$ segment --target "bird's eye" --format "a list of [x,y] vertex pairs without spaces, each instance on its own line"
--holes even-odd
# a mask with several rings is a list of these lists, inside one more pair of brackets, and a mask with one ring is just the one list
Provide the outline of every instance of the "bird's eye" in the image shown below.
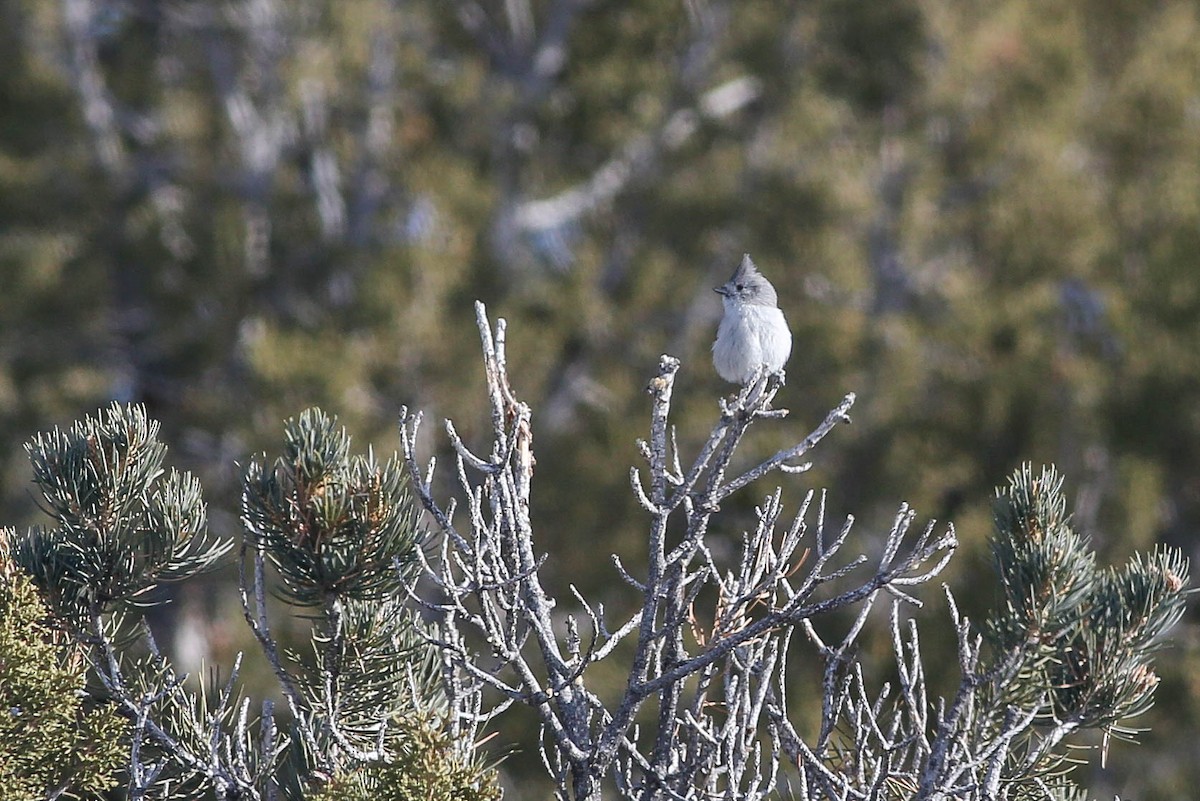
[[737,285],[736,283],[736,288],[739,292],[744,290],[744,284],[740,283],[738,283]]

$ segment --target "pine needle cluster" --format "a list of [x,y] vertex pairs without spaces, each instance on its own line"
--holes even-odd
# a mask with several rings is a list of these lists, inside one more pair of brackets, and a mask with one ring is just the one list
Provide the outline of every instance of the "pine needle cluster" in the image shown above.
[[167,448],[158,438],[159,427],[141,406],[115,404],[66,428],[38,435],[26,445],[44,511],[56,521],[52,527],[36,527],[14,542],[13,557],[31,577],[58,618],[86,631],[91,616],[110,610],[116,603],[136,600],[161,584],[184,580],[214,567],[233,545],[208,535],[207,514],[198,480],[189,473],[163,469]]
[[256,458],[246,468],[243,485],[242,519],[256,546],[262,547],[281,577],[286,598],[297,605],[316,606],[335,596],[371,601],[403,594],[412,581],[421,534],[417,514],[404,486],[404,474],[393,459],[380,465],[371,453],[351,456],[349,435],[319,409],[310,409],[286,423],[284,454],[272,464]]
[[1089,541],[1072,528],[1063,491],[1063,479],[1052,466],[1036,472],[1027,464],[1013,474],[1007,487],[998,490],[991,548],[1003,595],[1003,608],[991,619],[987,634],[997,653],[1009,656],[1022,680],[1008,682],[1005,701],[1027,707],[1041,704],[1046,720],[1072,722],[1080,728],[1099,728],[1114,734],[1133,733],[1119,724],[1146,711],[1151,705],[1158,680],[1152,666],[1152,658],[1185,610],[1188,564],[1178,549],[1158,548],[1148,555],[1137,554],[1122,568],[1098,566]]

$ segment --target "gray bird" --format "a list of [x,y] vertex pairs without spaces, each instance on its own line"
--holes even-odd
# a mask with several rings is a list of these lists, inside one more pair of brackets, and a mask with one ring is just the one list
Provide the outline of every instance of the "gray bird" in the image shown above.
[[779,308],[775,288],[759,272],[747,253],[730,279],[723,285],[714,289],[723,299],[724,313],[712,348],[714,365],[718,374],[727,381],[739,384],[747,384],[763,369],[770,373],[781,373],[790,355],[792,339],[785,317]]

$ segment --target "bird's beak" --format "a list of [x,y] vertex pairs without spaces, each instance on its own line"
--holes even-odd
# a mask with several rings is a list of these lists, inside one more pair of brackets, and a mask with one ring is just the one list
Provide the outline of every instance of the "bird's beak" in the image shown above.
[[722,286],[720,287],[714,287],[713,290],[714,292],[723,296],[728,296],[728,291]]

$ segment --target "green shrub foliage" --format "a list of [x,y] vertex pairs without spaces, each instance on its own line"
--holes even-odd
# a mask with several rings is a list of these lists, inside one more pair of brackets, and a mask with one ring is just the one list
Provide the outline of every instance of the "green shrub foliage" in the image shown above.
[[361,767],[338,776],[323,790],[312,797],[313,801],[498,801],[502,795],[493,772],[484,773],[476,763],[458,756],[446,736],[429,724],[412,726],[398,735],[394,750],[396,755],[392,762]]
[[86,664],[80,651],[64,642],[61,633],[47,625],[47,610],[28,577],[13,567],[7,545],[10,534],[0,530],[0,798],[4,801],[35,801],[61,790],[68,797],[92,798],[115,786],[127,746],[127,725],[110,706],[97,706],[85,698]]

